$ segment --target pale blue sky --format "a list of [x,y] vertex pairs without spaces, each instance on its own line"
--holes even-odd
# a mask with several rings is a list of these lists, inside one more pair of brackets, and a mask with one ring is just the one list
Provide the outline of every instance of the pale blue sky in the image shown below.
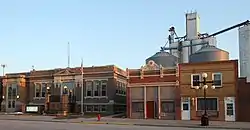
[[[237,23],[250,19],[249,10],[250,0],[211,0],[207,1],[189,0],[92,0],[0,0],[0,41],[1,47],[0,62],[8,65],[5,72],[14,72],[29,71],[33,64],[36,69],[46,69],[63,67],[67,67],[67,42],[71,42],[71,66],[80,66],[82,56],[85,66],[114,64],[124,68],[138,68],[144,64],[146,58],[159,51],[160,47],[164,45],[168,34],[168,28],[173,25],[175,26],[179,36],[185,35],[185,12],[192,10],[196,10],[199,14],[201,19],[201,32],[212,33]],[[238,58],[238,29],[234,29],[217,37],[219,47],[230,52],[230,57],[234,59]]]

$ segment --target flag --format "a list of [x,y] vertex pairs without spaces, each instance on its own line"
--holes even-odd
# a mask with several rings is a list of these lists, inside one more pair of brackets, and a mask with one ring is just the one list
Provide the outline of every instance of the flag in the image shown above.
[[81,59],[81,73],[83,76],[83,59]]

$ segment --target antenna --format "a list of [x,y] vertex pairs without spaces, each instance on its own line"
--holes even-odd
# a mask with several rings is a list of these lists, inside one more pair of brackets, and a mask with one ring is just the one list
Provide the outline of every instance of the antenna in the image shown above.
[[68,49],[67,47],[68,51],[68,69],[70,66],[70,43],[68,41]]

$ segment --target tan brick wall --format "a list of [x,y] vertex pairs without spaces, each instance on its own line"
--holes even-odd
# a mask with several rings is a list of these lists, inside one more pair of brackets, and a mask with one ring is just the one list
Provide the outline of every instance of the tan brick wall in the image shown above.
[[[204,63],[180,64],[179,67],[180,74],[179,78],[180,88],[180,93],[181,97],[190,97],[191,99],[195,99],[198,97],[202,97],[204,96],[203,91],[203,89],[196,90],[191,88],[191,75],[196,73],[201,74],[204,72],[208,74],[208,76],[207,80],[212,80],[212,73],[214,73],[218,72],[222,73],[222,88],[211,89],[212,84],[208,84],[209,88],[207,90],[207,97],[217,97],[219,100],[219,115],[217,118],[211,117],[213,121],[214,120],[223,120],[225,119],[224,112],[225,114],[224,101],[224,97],[236,97],[237,92],[236,90],[238,74],[238,67],[236,59],[231,61],[227,61],[219,62],[221,61],[216,62]],[[199,119],[201,118],[197,116],[196,107],[196,99],[195,103],[191,100],[191,119]]]

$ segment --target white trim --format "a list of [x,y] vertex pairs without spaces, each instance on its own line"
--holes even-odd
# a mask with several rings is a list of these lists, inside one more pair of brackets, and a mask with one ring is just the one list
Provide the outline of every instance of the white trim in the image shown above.
[[103,80],[108,81],[109,78],[105,77],[92,77],[88,78],[84,78],[85,81],[96,81],[94,80],[102,81]]
[[214,75],[219,74],[220,74],[221,81],[221,85],[219,86],[214,86],[217,87],[222,87],[223,80],[222,82],[223,76],[222,77],[223,74],[219,72],[215,72],[217,73],[212,73],[212,80],[214,80]]
[[144,119],[148,118],[147,117],[147,101],[146,96],[147,98],[147,94],[146,91],[147,93],[146,86],[144,86]]
[[[149,75],[151,74],[147,75],[143,75],[143,77],[147,77],[158,76],[159,78],[160,74],[160,73],[157,75],[153,74],[155,75]],[[165,76],[175,76],[177,74],[173,73],[175,74],[165,74],[161,75],[164,77]],[[129,78],[133,78],[140,77],[142,76],[138,76],[132,75],[133,76],[129,75]],[[144,72],[145,72],[145,71],[144,70]]]
[[134,83],[128,84],[127,88],[128,87],[137,87],[152,86],[176,86],[177,85],[176,82],[155,82],[151,83]]
[[195,88],[197,86],[193,86],[193,76],[199,76],[199,80],[201,80],[201,74],[197,73],[193,74],[191,74],[191,88]]
[[[196,104],[195,102],[196,106],[195,104],[196,110],[197,111],[201,111],[203,110],[198,110],[198,104],[197,106],[198,102],[198,98],[204,99],[204,97],[196,97],[195,100]],[[219,111],[219,97],[206,97],[207,99],[212,98],[216,98],[217,100],[217,111]]]
[[160,90],[161,92],[161,88],[162,87],[158,86],[158,90],[157,93],[158,91],[157,97],[158,95],[158,119],[161,119],[161,94]]
[[104,98],[108,99],[108,97],[106,96],[86,96],[83,98],[87,99],[100,98]]

